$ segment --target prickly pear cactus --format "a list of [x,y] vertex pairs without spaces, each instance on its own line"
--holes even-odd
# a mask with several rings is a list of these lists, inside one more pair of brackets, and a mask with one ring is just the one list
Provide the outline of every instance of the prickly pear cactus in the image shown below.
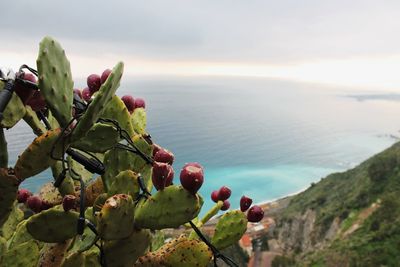
[[[229,211],[220,218],[211,241],[201,235],[202,226],[222,209],[226,209],[226,196],[215,200],[216,204],[202,219],[198,216],[204,200],[197,191],[204,180],[204,172],[200,164],[194,162],[184,167],[182,186],[173,183],[173,154],[154,143],[146,130],[146,113],[144,100],[135,101],[132,96],[119,98],[116,94],[123,72],[123,62],[118,63],[112,70],[107,70],[101,75],[90,75],[88,81],[89,91],[78,101],[80,91],[73,93],[73,83],[69,62],[61,45],[50,37],[45,37],[40,44],[37,65],[39,78],[37,95],[43,95],[45,102],[40,108],[41,112],[37,113],[14,93],[7,107],[0,128],[0,266],[82,266],[91,267],[106,266],[110,267],[129,266],[170,266],[176,267],[195,266],[206,267],[215,255],[221,255],[218,251],[238,241],[246,229],[247,221],[245,214],[239,211]],[[7,146],[3,128],[11,127],[22,118],[37,136],[18,158],[14,167],[9,169]],[[37,194],[18,188],[21,182],[44,171],[50,167],[55,182],[44,184]],[[189,227],[195,228],[192,232],[187,231],[165,244],[164,228],[180,228],[181,232]],[[165,185],[156,192],[151,181],[159,181]],[[164,166],[168,173],[160,173],[158,166]],[[190,170],[196,170],[195,176]]]
[[41,93],[44,97],[48,106],[61,126],[66,126],[72,118],[72,114],[73,84],[69,60],[66,57],[65,52],[58,42],[50,37],[45,37],[40,44],[39,53],[37,60],[37,64],[39,76],[39,86]]

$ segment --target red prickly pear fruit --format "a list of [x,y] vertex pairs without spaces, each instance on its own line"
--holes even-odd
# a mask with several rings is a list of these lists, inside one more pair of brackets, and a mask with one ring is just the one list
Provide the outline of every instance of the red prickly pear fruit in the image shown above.
[[26,104],[30,106],[31,106],[32,110],[36,112],[37,111],[43,110],[46,106],[46,103],[44,98],[39,91],[35,91],[33,95],[33,96],[28,99]]
[[219,190],[219,200],[222,200],[223,201],[228,199],[231,195],[231,191],[228,187],[224,186],[222,186]]
[[249,222],[258,222],[262,220],[264,216],[264,212],[262,208],[256,205],[254,205],[248,210],[247,214],[247,218]]
[[133,97],[129,95],[125,95],[121,97],[121,99],[124,103],[129,112],[132,113],[135,107],[135,101]]
[[240,208],[242,212],[244,212],[248,210],[252,203],[252,199],[246,196],[242,196],[240,200]]
[[107,70],[104,70],[101,76],[101,84],[102,84],[106,81],[108,77],[111,73],[112,71],[109,69],[105,69]]
[[101,85],[101,77],[99,75],[95,74],[92,74],[87,77],[87,85],[89,88],[92,94],[93,94],[98,91]]
[[219,193],[219,192],[218,190],[214,190],[211,194],[211,198],[216,204],[219,200],[219,195],[218,197]]
[[200,168],[204,175],[203,166],[196,162],[190,162],[192,163],[187,163],[182,167],[184,168],[188,166],[193,166],[199,168]]
[[63,198],[62,204],[64,211],[68,211],[75,208],[77,203],[76,198],[74,195],[65,195]]
[[145,108],[145,103],[144,99],[140,98],[136,98],[134,103],[135,108]]
[[[23,84],[19,82],[16,82],[14,88],[16,93],[20,98],[24,105],[25,104],[26,104],[30,98],[34,95],[35,91],[35,90],[29,88],[25,88]],[[36,84],[37,82],[36,78],[33,74],[29,73],[27,73],[21,72],[23,73],[18,73],[19,78],[24,80],[29,81]]]
[[77,94],[82,100],[82,93],[80,89],[74,88],[76,89],[73,89],[74,94]]
[[167,187],[171,185],[174,177],[174,171],[172,167],[172,166],[169,165],[169,168],[170,170],[166,178],[165,185],[165,187]]
[[180,178],[181,184],[186,190],[193,194],[195,194],[200,188],[203,183],[204,179],[203,169],[198,167],[194,165],[186,164],[182,169],[180,174]]
[[228,200],[224,200],[223,203],[222,207],[221,208],[222,211],[225,211],[229,209],[230,207],[230,202]]
[[42,209],[42,205],[43,203],[40,197],[35,195],[32,196],[31,196],[27,199],[26,203],[28,207],[29,208],[33,211],[37,213],[41,211]]
[[167,163],[171,165],[172,165],[174,160],[174,156],[173,153],[168,150],[161,148],[156,154],[155,152],[154,159],[155,161]]
[[162,149],[161,146],[160,146],[156,144],[151,145],[153,146],[153,158],[157,152],[161,149]]
[[18,203],[25,203],[30,196],[32,196],[32,194],[29,190],[25,189],[19,189],[17,193],[17,197]]
[[91,98],[92,94],[89,88],[87,87],[83,89],[82,92],[82,97],[84,101],[89,102]]
[[[153,165],[152,180],[153,184],[158,191],[163,190],[164,188],[172,183],[172,181],[174,173],[172,167],[166,163],[154,162]],[[167,182],[169,183],[167,186]]]

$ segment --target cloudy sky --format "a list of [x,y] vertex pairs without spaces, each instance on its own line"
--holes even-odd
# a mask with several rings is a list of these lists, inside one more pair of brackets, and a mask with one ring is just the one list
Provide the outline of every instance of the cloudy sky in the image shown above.
[[54,36],[63,46],[70,60],[74,76],[82,77],[92,73],[97,73],[121,60],[125,62],[127,75],[222,75],[266,77],[349,86],[393,89],[400,88],[400,1],[379,1],[373,0],[351,1],[296,0],[268,1],[249,0],[245,1],[212,0],[192,1],[185,0],[107,1],[58,1],[54,0],[22,1],[15,0],[7,3],[2,10],[2,33],[0,39],[0,65],[16,68],[24,62],[34,66],[40,39],[46,35]]

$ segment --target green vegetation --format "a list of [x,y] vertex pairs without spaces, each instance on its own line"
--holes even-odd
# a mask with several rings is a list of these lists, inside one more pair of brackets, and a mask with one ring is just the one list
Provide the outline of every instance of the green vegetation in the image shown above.
[[[388,149],[364,162],[355,168],[345,172],[332,174],[323,179],[318,183],[293,198],[288,206],[283,212],[280,219],[280,223],[292,220],[296,215],[301,214],[310,209],[316,211],[316,229],[313,235],[322,238],[332,223],[333,219],[339,218],[341,222],[341,234],[324,248],[305,255],[300,254],[301,259],[295,262],[299,266],[399,266],[400,260],[400,149],[399,142]],[[370,216],[366,216],[365,220],[357,221],[359,214],[376,202],[379,206]],[[347,235],[342,234],[356,222],[361,224],[354,232]],[[273,266],[293,266],[293,264],[286,265],[282,264]],[[279,262],[284,260],[279,258]]]

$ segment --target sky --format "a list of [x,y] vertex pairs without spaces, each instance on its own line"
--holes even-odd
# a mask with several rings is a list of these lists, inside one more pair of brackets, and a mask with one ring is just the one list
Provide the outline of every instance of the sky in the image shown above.
[[360,1],[290,0],[273,1],[246,0],[204,0],[200,1],[176,0],[154,0],[138,1],[134,0],[98,1],[15,0],[7,2],[2,13],[2,33],[0,37],[0,66],[16,68],[25,63],[35,67],[39,41],[46,35],[52,36],[62,44],[71,63],[72,72],[75,77],[84,77],[92,73],[101,73],[103,69],[112,67],[119,61],[125,61],[125,75],[133,76],[154,75],[199,75],[252,76],[337,85],[352,87],[397,90],[400,86],[400,1],[380,1],[364,0]]

